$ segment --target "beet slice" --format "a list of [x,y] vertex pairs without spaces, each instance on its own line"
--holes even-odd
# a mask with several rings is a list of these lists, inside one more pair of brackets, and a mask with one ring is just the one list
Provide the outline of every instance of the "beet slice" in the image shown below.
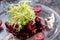
[[45,34],[42,32],[39,33],[34,35],[35,39],[36,40],[44,40]]
[[36,16],[40,16],[41,9],[42,9],[40,5],[35,5],[37,6],[33,6],[35,7],[33,8]]

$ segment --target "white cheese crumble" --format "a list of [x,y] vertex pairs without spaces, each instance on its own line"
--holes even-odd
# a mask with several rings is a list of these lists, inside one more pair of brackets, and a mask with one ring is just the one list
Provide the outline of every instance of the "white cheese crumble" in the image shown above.
[[53,29],[53,24],[55,21],[54,13],[52,13],[51,16],[45,19],[45,22],[49,29]]

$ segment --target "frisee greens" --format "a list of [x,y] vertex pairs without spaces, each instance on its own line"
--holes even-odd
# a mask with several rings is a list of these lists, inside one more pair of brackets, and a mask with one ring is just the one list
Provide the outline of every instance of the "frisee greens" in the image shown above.
[[23,26],[21,25],[26,25],[30,19],[31,20],[32,20],[34,24],[35,20],[35,14],[33,10],[31,8],[28,2],[20,2],[16,4],[10,4],[8,8],[9,8],[8,13],[9,11],[9,18],[8,22],[11,24],[17,23],[18,25],[19,23],[19,28],[18,26],[17,30],[21,31],[20,30]]

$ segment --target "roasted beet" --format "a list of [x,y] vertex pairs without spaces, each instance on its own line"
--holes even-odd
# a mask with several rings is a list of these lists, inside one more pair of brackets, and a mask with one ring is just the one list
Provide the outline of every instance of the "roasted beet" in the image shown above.
[[42,32],[42,29],[38,28],[36,31],[36,33]]
[[33,31],[36,27],[35,23],[33,26],[32,24],[32,29]]
[[25,39],[29,38],[29,34],[25,32],[20,32],[20,39],[22,37],[23,38],[27,38]]
[[37,27],[35,25],[31,25],[34,23],[31,21],[29,21],[27,25],[27,29],[32,30],[33,30]]
[[7,29],[8,31],[9,32],[16,36],[18,35],[18,31],[15,30],[17,29],[10,28],[12,29]]
[[41,20],[39,17],[36,17],[35,20],[36,24],[36,28],[38,28],[42,27]]
[[35,39],[36,40],[44,40],[45,34],[42,32],[37,33],[39,34],[34,35]]
[[12,34],[16,36],[18,35],[18,31],[16,31],[16,29],[11,30],[13,31]]
[[32,34],[32,30],[26,29],[22,29],[21,28],[20,33],[25,32],[29,34],[29,38],[30,37],[34,34]]
[[40,17],[36,17],[35,20],[37,22],[40,24],[42,23],[42,19]]
[[37,5],[35,6],[34,7],[34,11],[37,13],[41,11],[41,6]]
[[9,31],[11,34],[13,29],[12,25],[11,25],[7,22],[5,22],[5,24],[7,31]]
[[[13,35],[15,35],[15,36],[18,35],[18,31],[14,28],[18,26],[17,24],[15,25],[14,24],[10,24],[8,22],[5,22],[5,24],[8,32],[12,33]],[[15,26],[15,27],[14,27]]]
[[40,16],[41,8],[41,6],[37,5],[35,6],[34,7],[34,11],[36,16]]
[[7,22],[5,22],[5,25],[7,29],[11,29],[11,25]]
[[41,30],[46,30],[47,28],[46,24],[45,26],[44,24],[41,28],[43,29]]

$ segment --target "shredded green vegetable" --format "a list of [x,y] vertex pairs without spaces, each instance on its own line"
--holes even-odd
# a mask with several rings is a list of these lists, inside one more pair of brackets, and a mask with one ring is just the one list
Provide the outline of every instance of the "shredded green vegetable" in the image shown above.
[[7,11],[11,14],[9,14],[9,18],[8,22],[11,24],[15,23],[19,24],[19,28],[16,29],[19,30],[22,28],[22,25],[26,25],[30,19],[31,20],[32,20],[34,24],[35,20],[35,14],[33,10],[31,8],[29,4],[30,3],[24,2],[20,2],[16,5],[14,4],[10,4],[9,6],[9,10]]

